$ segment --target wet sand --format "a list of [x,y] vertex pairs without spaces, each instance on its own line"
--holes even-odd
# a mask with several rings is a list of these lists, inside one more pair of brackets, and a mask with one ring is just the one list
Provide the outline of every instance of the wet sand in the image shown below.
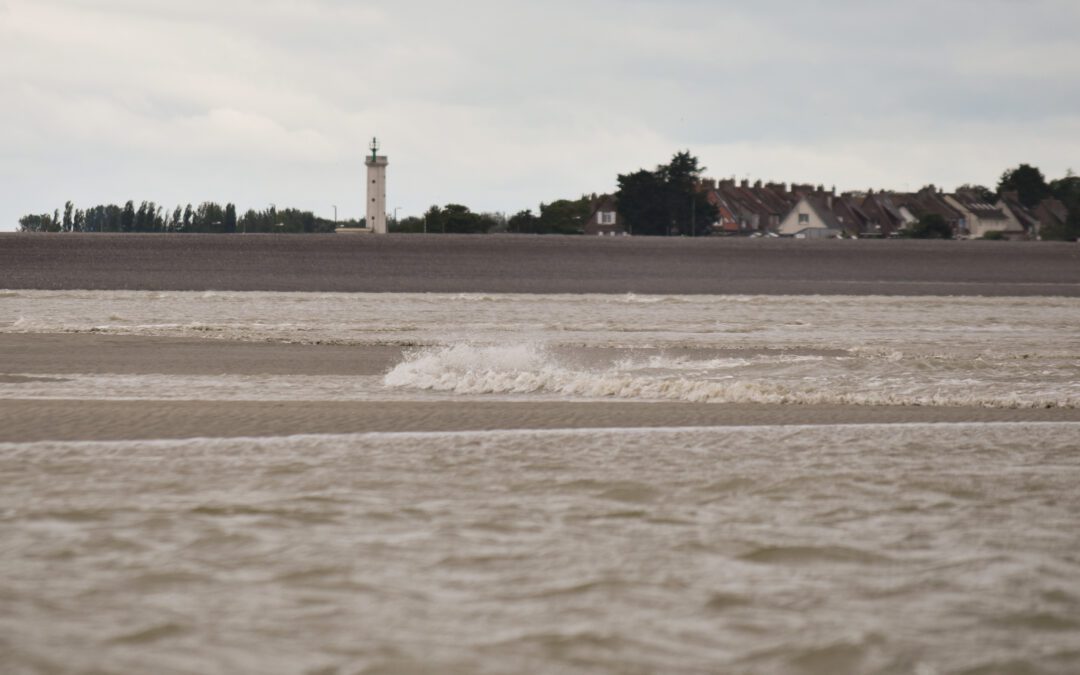
[[1080,411],[1072,409],[1014,410],[1010,409],[734,404],[708,404],[665,402],[386,402],[335,402],[313,401],[267,402],[243,401],[120,401],[0,400],[0,442],[20,442],[73,440],[88,441],[198,438],[256,437],[379,432],[441,432],[485,430],[631,428],[785,425],[993,422],[1041,422],[1080,421]]
[[[724,404],[612,401],[593,402],[477,401],[432,402],[236,401],[180,401],[38,400],[0,398],[0,443],[52,440],[123,440],[212,437],[252,437],[339,433],[521,429],[673,427],[745,425],[857,424],[923,422],[1080,421],[1080,409],[1002,409],[949,407]],[[11,384],[80,373],[169,374],[378,375],[401,359],[401,347],[281,344],[78,334],[0,334],[0,378]]]
[[0,288],[58,290],[204,290],[339,292],[423,292],[729,294],[979,295],[990,296],[1080,295],[1080,244],[1054,242],[810,240],[723,238],[620,238],[502,235],[192,235],[0,234]]

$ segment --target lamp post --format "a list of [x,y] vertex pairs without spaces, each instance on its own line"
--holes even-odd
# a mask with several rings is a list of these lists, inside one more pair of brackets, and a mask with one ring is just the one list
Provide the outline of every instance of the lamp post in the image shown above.
[[337,205],[332,205],[332,207],[334,211],[334,220],[336,226],[338,219]]

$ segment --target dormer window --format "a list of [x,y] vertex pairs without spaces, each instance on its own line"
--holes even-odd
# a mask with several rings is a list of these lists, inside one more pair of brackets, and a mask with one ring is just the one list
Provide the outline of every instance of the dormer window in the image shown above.
[[598,211],[598,224],[603,225],[616,225],[616,212],[612,211]]

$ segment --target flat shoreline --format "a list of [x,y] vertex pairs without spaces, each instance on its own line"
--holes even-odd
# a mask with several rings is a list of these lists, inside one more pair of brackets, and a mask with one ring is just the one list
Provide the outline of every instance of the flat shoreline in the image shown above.
[[360,292],[607,293],[671,294],[1072,296],[1080,298],[1080,244],[1056,242],[813,240],[725,238],[586,237],[521,235],[391,235],[371,236],[321,235],[0,234],[0,288],[55,290],[136,290]]

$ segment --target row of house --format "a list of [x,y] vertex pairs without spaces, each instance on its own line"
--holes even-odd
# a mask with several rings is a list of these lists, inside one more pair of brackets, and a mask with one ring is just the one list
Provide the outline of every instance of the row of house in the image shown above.
[[[770,183],[728,180],[703,180],[699,186],[719,214],[712,227],[715,234],[752,236],[771,235],[804,238],[868,237],[883,238],[896,236],[928,214],[939,214],[958,238],[981,238],[994,231],[1009,239],[1036,239],[1043,224],[1061,226],[1067,217],[1067,210],[1059,200],[1047,199],[1032,210],[1021,204],[1015,193],[1006,193],[993,203],[982,200],[975,192],[963,191],[947,194],[931,185],[915,193],[886,192],[848,192],[837,195],[835,188],[827,190],[821,185]],[[625,235],[627,231],[613,195],[602,195],[592,200],[592,212],[583,229],[587,235]]]

